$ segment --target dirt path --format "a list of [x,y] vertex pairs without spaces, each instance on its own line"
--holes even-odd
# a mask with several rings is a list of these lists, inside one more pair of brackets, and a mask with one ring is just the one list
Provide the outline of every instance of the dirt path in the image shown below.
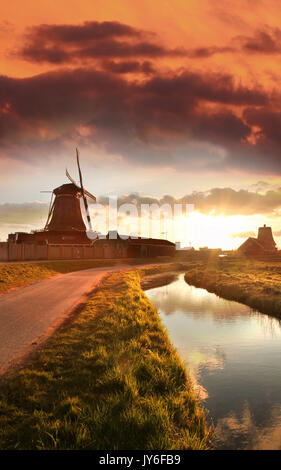
[[36,282],[31,285],[12,291],[0,296],[0,373],[4,372],[24,356],[31,352],[59,326],[76,306],[86,300],[86,296],[110,273],[126,269],[131,269],[135,266],[119,266],[96,268],[64,274]]

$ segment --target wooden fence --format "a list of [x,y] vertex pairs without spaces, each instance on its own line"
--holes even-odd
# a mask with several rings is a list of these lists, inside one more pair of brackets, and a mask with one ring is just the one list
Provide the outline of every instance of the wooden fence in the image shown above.
[[86,259],[103,258],[104,254],[102,249],[98,249],[90,245],[46,245],[24,244],[17,244],[4,242],[0,242],[0,262],[11,261],[40,260],[74,259]]

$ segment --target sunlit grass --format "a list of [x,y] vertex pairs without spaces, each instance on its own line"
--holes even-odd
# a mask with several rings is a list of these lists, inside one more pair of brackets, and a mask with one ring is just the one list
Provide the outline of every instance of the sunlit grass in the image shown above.
[[162,326],[159,315],[140,287],[140,277],[136,271],[112,274],[90,299],[86,307],[77,317],[72,324],[60,329],[35,356],[30,364],[15,375],[5,380],[0,386],[0,449],[199,449],[206,449],[209,433],[204,418],[183,365]]
[[185,279],[189,284],[206,289],[224,298],[237,301],[247,305],[254,309],[272,316],[281,317],[281,261],[261,261],[236,257],[231,258],[222,258],[210,259],[209,262],[199,262],[188,270],[185,275]]
[[62,260],[38,262],[20,263],[8,263],[0,265],[0,294],[7,292],[11,289],[26,286],[36,281],[51,277],[60,274],[87,269],[112,266],[118,264],[123,264],[130,265],[135,264],[160,263],[164,261],[160,259],[150,259],[146,258],[142,259],[135,259],[124,259],[116,260],[112,259],[80,260]]
[[12,288],[21,287],[25,286],[35,281],[44,279],[56,275],[78,270],[94,268],[95,267],[109,266],[113,264],[106,260],[60,260],[56,261],[49,261],[37,263],[10,263],[0,265],[0,293],[4,293],[8,291]]

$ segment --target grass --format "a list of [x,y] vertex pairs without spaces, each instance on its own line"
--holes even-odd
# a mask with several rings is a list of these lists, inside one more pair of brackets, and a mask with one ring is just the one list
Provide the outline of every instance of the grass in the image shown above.
[[119,263],[130,265],[131,264],[143,264],[153,262],[162,263],[161,259],[150,260],[146,258],[147,259],[130,259],[114,260],[110,259],[106,260],[63,260],[40,262],[18,263],[9,263],[0,265],[0,294],[6,293],[13,288],[17,288],[26,286],[38,280],[40,280],[60,274],[86,269],[112,266]]
[[253,309],[269,315],[281,318],[281,261],[261,261],[237,257],[228,258],[211,258],[208,263],[199,262],[195,264],[186,272],[185,277],[186,282],[197,287],[204,288],[226,299],[240,302],[247,305]]
[[113,264],[105,260],[60,260],[58,261],[49,261],[37,263],[36,262],[28,263],[11,263],[0,265],[0,293],[4,293],[8,291],[12,288],[23,287],[35,281],[44,279],[55,275],[83,269],[88,269],[96,267],[109,266]]
[[112,274],[90,299],[86,307],[72,323],[59,329],[35,355],[30,364],[0,384],[0,449],[96,449],[100,450],[137,449],[207,449],[209,434],[203,412],[200,408],[183,365],[163,328],[158,313],[140,288],[140,275],[135,271]]

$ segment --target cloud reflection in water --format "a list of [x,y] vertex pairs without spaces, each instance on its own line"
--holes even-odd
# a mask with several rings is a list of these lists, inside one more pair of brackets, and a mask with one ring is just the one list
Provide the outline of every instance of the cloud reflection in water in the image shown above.
[[169,285],[147,291],[147,294],[157,308],[172,341],[187,366],[196,391],[208,411],[216,429],[216,447],[222,449],[281,449],[281,370],[280,366],[281,348],[281,325],[280,320],[252,311],[249,307],[222,299],[204,290],[189,286],[185,282],[182,274],[178,280]]

